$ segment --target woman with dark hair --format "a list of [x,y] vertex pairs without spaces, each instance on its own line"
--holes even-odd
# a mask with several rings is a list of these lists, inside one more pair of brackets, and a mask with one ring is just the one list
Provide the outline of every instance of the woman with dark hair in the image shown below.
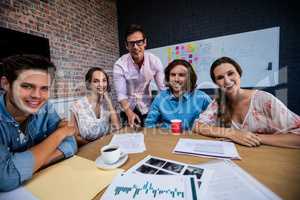
[[73,104],[71,108],[72,114],[72,121],[76,120],[77,130],[76,138],[78,145],[83,145],[104,135],[109,132],[120,128],[119,120],[116,112],[112,104],[111,98],[109,97],[108,93],[110,90],[109,81],[109,77],[103,69],[96,67],[92,67],[87,73],[85,78],[86,86],[88,92],[87,96],[82,97]]
[[212,65],[210,70],[211,78],[219,87],[219,96],[208,106],[207,110],[200,115],[194,126],[193,131],[208,136],[226,138],[243,145],[251,147],[259,146],[261,144],[276,146],[296,148],[300,148],[300,117],[291,111],[279,100],[271,94],[263,91],[244,89],[240,88],[240,81],[242,73],[241,66],[232,59],[227,57],[223,57],[216,60]]
[[160,123],[160,127],[168,129],[170,128],[171,120],[176,119],[180,119],[182,122],[182,129],[187,130],[192,128],[193,123],[196,118],[201,112],[205,110],[211,101],[210,97],[203,92],[196,89],[197,76],[193,68],[190,63],[184,60],[179,59],[173,61],[168,65],[164,71],[165,75],[165,79],[166,85],[168,89],[159,93],[155,98],[150,108],[150,110],[145,121],[145,127],[152,128],[157,127]]

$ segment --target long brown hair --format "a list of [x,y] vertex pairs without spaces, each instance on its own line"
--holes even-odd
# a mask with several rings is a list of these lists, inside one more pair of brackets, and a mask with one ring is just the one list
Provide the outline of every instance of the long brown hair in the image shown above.
[[197,76],[195,71],[192,66],[188,61],[181,59],[176,59],[169,63],[168,66],[165,68],[164,72],[165,76],[165,80],[166,86],[170,88],[172,91],[172,89],[169,84],[170,77],[170,73],[172,69],[176,67],[178,65],[182,65],[187,68],[188,72],[187,85],[187,90],[191,92],[192,91],[197,87]]
[[[217,120],[217,126],[224,127],[231,127],[231,122],[233,109],[232,108],[232,104],[229,99],[225,94],[226,93],[219,88],[218,88],[216,101],[218,105]],[[214,83],[216,83],[214,72],[215,68],[222,64],[227,63],[233,65],[235,69],[236,69],[240,76],[242,75],[242,70],[240,66],[237,62],[232,59],[228,57],[221,57],[213,62],[210,69],[210,76]]]

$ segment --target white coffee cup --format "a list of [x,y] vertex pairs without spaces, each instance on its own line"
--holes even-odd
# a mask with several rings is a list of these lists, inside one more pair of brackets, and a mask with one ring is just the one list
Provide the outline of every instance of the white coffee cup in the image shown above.
[[115,145],[107,145],[101,148],[101,156],[104,163],[108,164],[112,164],[118,161],[123,155],[123,154],[120,150],[119,146]]

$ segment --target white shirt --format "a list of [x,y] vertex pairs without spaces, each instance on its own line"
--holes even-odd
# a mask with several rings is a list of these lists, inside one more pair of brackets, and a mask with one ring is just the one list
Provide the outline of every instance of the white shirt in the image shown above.
[[71,105],[71,110],[74,114],[76,118],[80,134],[84,139],[89,140],[94,140],[104,135],[109,132],[110,120],[110,112],[104,107],[107,107],[102,104],[100,106],[100,118],[97,118],[92,106],[89,102],[86,96],[79,99]]

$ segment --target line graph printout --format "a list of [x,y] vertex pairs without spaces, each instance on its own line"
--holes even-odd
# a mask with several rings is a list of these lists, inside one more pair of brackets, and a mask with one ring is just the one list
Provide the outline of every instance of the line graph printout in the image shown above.
[[106,191],[100,200],[123,200],[127,199],[142,200],[155,200],[159,199],[170,200],[195,200],[199,199],[199,196],[196,185],[195,176],[185,176],[179,175],[175,176],[161,175],[163,176],[149,175],[144,175],[128,173],[120,175],[116,178]]
[[204,170],[201,168],[197,167],[197,165],[193,165],[185,163],[154,156],[148,155],[143,159],[127,170],[127,174],[129,173],[141,175],[152,175],[163,176],[167,175],[170,177],[176,175],[192,176],[190,175],[196,176],[195,178],[197,189],[201,199],[205,199],[209,181],[211,180],[213,174],[213,170]]
[[184,163],[166,159],[165,158],[157,157],[150,155],[148,155],[143,159],[129,169],[128,168],[127,173],[140,174],[144,174],[149,175],[147,174],[156,175],[195,175],[196,177],[197,184],[198,188],[202,191],[205,191],[214,171],[212,170],[204,170],[194,165]]

